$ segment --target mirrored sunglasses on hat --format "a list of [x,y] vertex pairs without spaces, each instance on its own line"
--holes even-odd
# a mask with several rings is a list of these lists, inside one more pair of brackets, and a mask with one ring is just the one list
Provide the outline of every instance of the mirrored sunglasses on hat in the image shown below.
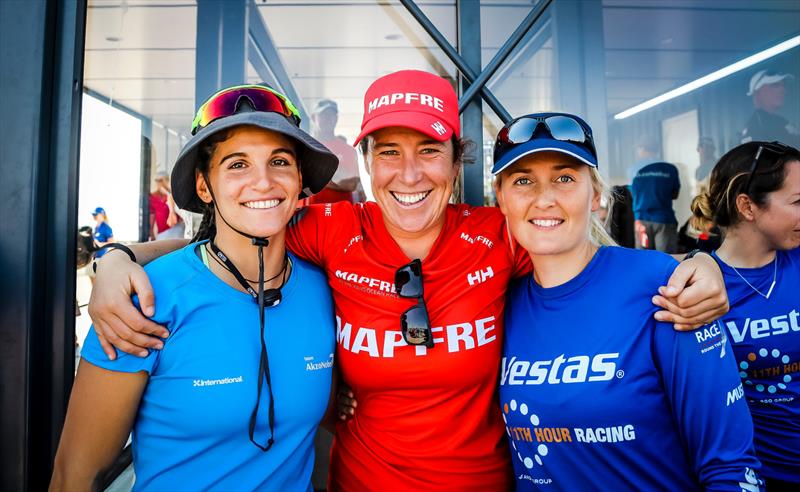
[[298,127],[301,120],[299,111],[286,96],[268,87],[260,85],[242,85],[224,89],[210,97],[198,110],[192,124],[191,134],[195,134],[215,120],[235,114],[243,101],[247,101],[255,111],[280,113],[285,116]]
[[496,139],[494,150],[494,157],[495,167],[492,172],[496,174],[513,162],[503,162],[509,159],[515,154],[519,154],[519,147],[539,140],[548,141],[556,144],[561,143],[570,144],[567,146],[561,146],[551,149],[538,149],[542,150],[554,150],[569,153],[574,149],[576,157],[594,167],[597,167],[597,154],[594,143],[591,128],[583,120],[576,116],[564,113],[537,113],[516,118],[504,126],[500,131]]

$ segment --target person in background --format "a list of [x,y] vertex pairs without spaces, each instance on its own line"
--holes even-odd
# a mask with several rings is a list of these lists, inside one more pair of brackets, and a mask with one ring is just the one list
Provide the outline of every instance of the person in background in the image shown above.
[[615,242],[623,247],[634,248],[636,244],[634,233],[634,222],[633,205],[631,193],[628,186],[615,186],[611,189],[609,201],[610,203],[609,207],[610,209],[606,221],[606,227],[610,235]]
[[744,389],[729,396],[729,400],[747,399],[755,427],[755,444],[768,491],[800,491],[800,293],[800,183],[800,151],[782,144],[754,141],[735,147],[723,156],[711,174],[709,191],[693,204],[692,211],[698,217],[713,222],[725,231],[724,240],[714,255],[722,269],[730,299],[731,311],[720,319],[732,343]]
[[674,254],[677,250],[677,221],[672,203],[678,196],[680,189],[680,183],[677,166],[659,159],[658,142],[650,136],[645,135],[636,146],[637,163],[634,169],[638,169],[633,177],[631,188],[635,221],[636,248],[656,250]]
[[534,269],[511,286],[507,300],[499,395],[509,437],[517,491],[564,490],[759,490],[751,420],[746,402],[730,397],[742,389],[732,351],[715,323],[695,332],[677,332],[652,318],[651,292],[670,276],[679,263],[666,254],[617,247],[592,215],[599,207],[604,188],[589,126],[574,115],[532,114],[511,121],[499,134],[494,153],[495,188],[500,208],[507,220],[510,232],[530,256]]
[[779,113],[785,104],[786,92],[786,81],[791,80],[795,77],[790,74],[780,73],[770,70],[759,70],[751,78],[747,95],[752,97],[754,111],[746,123],[741,133],[740,142],[745,143],[752,141],[780,141],[790,145],[796,146],[800,145],[800,135],[797,128]]
[[176,213],[177,208],[172,197],[172,193],[168,174],[164,172],[157,172],[155,179],[155,190],[151,193],[149,198],[150,216],[150,240],[163,239],[171,239],[183,237],[183,223],[181,217]]
[[695,178],[699,185],[706,182],[713,168],[717,161],[716,150],[716,146],[713,139],[710,137],[701,137],[698,142],[697,149],[699,160],[699,165],[695,173]]
[[328,99],[322,99],[317,104],[311,117],[316,129],[315,137],[333,152],[338,158],[340,163],[336,173],[330,182],[323,191],[308,199],[308,204],[321,203],[333,203],[341,201],[356,202],[355,195],[360,185],[357,155],[355,149],[347,143],[345,137],[335,135],[335,128],[338,121],[338,106],[335,101]]
[[[101,248],[107,244],[114,242],[113,231],[108,222],[108,218],[105,210],[101,207],[97,207],[91,212],[96,224],[93,235],[95,244],[98,249]],[[95,253],[95,258],[100,258],[106,253],[103,249]]]

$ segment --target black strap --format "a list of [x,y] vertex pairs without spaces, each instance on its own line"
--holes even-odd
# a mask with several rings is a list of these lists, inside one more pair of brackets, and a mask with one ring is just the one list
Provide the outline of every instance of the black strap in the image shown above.
[[136,263],[137,260],[132,250],[125,245],[120,243],[110,243],[105,245],[98,249],[95,253],[95,260],[92,265],[92,269],[94,273],[96,273],[97,263],[97,259],[96,255],[101,251],[119,250],[124,252],[128,255],[132,262]]

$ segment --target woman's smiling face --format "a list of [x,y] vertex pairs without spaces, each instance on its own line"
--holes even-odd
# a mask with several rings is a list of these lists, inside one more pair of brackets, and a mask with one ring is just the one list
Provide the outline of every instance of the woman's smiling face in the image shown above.
[[588,166],[563,154],[554,152],[540,152],[526,157],[503,171],[498,177],[495,186],[499,207],[506,217],[511,231],[518,242],[532,255],[558,255],[575,251],[590,241],[590,229],[592,213],[600,207],[600,194],[595,191],[590,170]]
[[198,196],[207,203],[214,199],[219,213],[224,217],[224,221],[217,221],[217,229],[225,227],[225,222],[245,233],[259,237],[269,237],[283,230],[295,211],[302,183],[294,142],[281,134],[251,126],[240,126],[230,131],[227,139],[217,144],[211,156],[207,175],[211,185],[210,191],[203,174],[198,173],[196,183]]
[[392,127],[378,130],[368,136],[368,149],[365,159],[375,199],[379,205],[389,231],[401,231],[406,234],[422,234],[439,228],[444,224],[446,208],[453,190],[454,183],[460,171],[460,164],[455,162],[452,141],[439,142],[415,130],[401,127]]

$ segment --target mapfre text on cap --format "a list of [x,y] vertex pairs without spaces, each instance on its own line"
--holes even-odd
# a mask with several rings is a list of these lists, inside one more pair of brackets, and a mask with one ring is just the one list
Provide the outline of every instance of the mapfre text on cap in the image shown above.
[[404,104],[409,105],[418,102],[418,104],[431,107],[441,112],[444,112],[444,104],[442,99],[426,94],[407,92],[405,93],[394,93],[381,96],[376,98],[369,102],[368,107],[368,114],[381,107],[398,104]]

